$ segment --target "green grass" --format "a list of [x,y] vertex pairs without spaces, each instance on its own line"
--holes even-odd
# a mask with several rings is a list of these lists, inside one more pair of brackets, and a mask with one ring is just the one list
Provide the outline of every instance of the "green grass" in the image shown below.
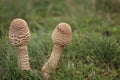
[[[12,1],[5,0],[1,0],[0,3],[0,80],[43,80],[41,72],[41,68],[43,65],[48,59],[51,53],[53,46],[53,44],[50,36],[53,30],[58,23],[62,22],[66,22],[71,25],[71,26],[73,33],[72,43],[68,46],[65,47],[63,54],[61,57],[57,70],[51,75],[51,79],[49,80],[119,80],[120,78],[119,73],[120,75],[120,37],[119,32],[120,34],[120,29],[119,25],[110,26],[112,25],[103,17],[102,16],[104,15],[99,14],[92,8],[92,4],[91,1],[85,0],[73,0],[73,2],[68,4],[63,0],[58,1],[54,0],[25,0],[10,0]],[[8,37],[8,33],[10,22],[15,18],[20,18],[25,19],[28,23],[31,33],[31,39],[28,45],[28,49],[29,53],[31,68],[32,66],[32,71],[22,71],[18,69],[17,64],[17,59],[16,48],[12,45],[9,42]]]

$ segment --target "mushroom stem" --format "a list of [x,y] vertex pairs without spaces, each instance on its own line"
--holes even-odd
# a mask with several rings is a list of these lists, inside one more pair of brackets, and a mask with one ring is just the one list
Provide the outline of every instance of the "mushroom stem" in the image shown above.
[[50,57],[43,67],[42,66],[42,71],[44,78],[48,79],[50,77],[50,73],[52,73],[57,67],[57,65],[61,56],[63,52],[64,46],[63,46],[56,44],[55,44],[53,48],[53,50]]
[[18,67],[23,70],[31,70],[30,66],[28,53],[27,49],[27,45],[23,45],[25,46],[17,46],[17,50],[18,54],[17,53],[18,57]]

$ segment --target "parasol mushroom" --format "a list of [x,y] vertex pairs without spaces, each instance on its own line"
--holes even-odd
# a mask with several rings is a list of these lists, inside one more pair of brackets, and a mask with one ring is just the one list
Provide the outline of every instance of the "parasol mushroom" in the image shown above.
[[19,19],[15,19],[11,22],[9,30],[9,40],[12,45],[16,46],[17,50],[18,63],[18,67],[22,70],[31,70],[29,61],[29,57],[27,49],[27,44],[30,39],[30,33],[27,22],[25,20],[21,19],[17,18]]
[[50,73],[52,73],[57,67],[60,57],[61,56],[63,52],[64,46],[70,44],[71,43],[72,35],[72,31],[70,25],[66,23],[61,23],[57,25],[52,34],[51,37],[54,44],[53,50],[49,59],[48,60],[43,66],[41,70],[44,78],[46,79],[44,80],[48,80],[50,77]]

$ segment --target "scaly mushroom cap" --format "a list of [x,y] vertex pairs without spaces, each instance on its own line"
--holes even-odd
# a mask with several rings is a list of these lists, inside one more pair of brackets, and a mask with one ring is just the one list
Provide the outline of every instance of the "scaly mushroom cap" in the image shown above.
[[11,22],[9,30],[9,40],[11,43],[12,44],[18,46],[26,45],[28,42],[30,38],[30,32],[28,26],[28,25],[25,20],[21,19],[15,19]]
[[72,31],[70,25],[66,23],[61,23],[57,25],[53,32],[51,37],[53,42],[53,43],[61,45],[65,46],[63,45],[67,45],[71,43],[72,35]]

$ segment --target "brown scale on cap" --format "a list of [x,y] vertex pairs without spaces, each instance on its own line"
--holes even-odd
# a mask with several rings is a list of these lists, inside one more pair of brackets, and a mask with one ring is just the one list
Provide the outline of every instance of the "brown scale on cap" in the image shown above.
[[11,22],[9,30],[9,39],[12,44],[18,46],[22,45],[26,45],[30,39],[30,33],[27,23],[22,19],[15,19]]
[[53,43],[61,45],[66,45],[71,43],[72,35],[72,33],[70,25],[66,23],[60,23],[59,25],[58,23],[58,27],[57,25],[52,34],[52,37]]
[[61,56],[63,52],[64,46],[70,44],[72,39],[72,31],[70,26],[68,25],[70,24],[64,23],[60,23],[59,25],[58,23],[58,27],[57,25],[53,32],[51,36],[52,40],[54,44],[53,50],[50,57],[47,62],[43,66],[41,70],[42,70],[43,78],[44,76],[45,80],[48,80],[50,78],[50,74],[57,68],[57,65],[59,61],[60,57]]
[[11,44],[16,46],[18,54],[18,67],[21,69],[26,70],[30,70],[31,69],[30,66],[28,53],[27,48],[27,44],[30,39],[30,33],[27,22],[25,20],[21,19],[15,19],[11,22],[9,30],[9,40]]

